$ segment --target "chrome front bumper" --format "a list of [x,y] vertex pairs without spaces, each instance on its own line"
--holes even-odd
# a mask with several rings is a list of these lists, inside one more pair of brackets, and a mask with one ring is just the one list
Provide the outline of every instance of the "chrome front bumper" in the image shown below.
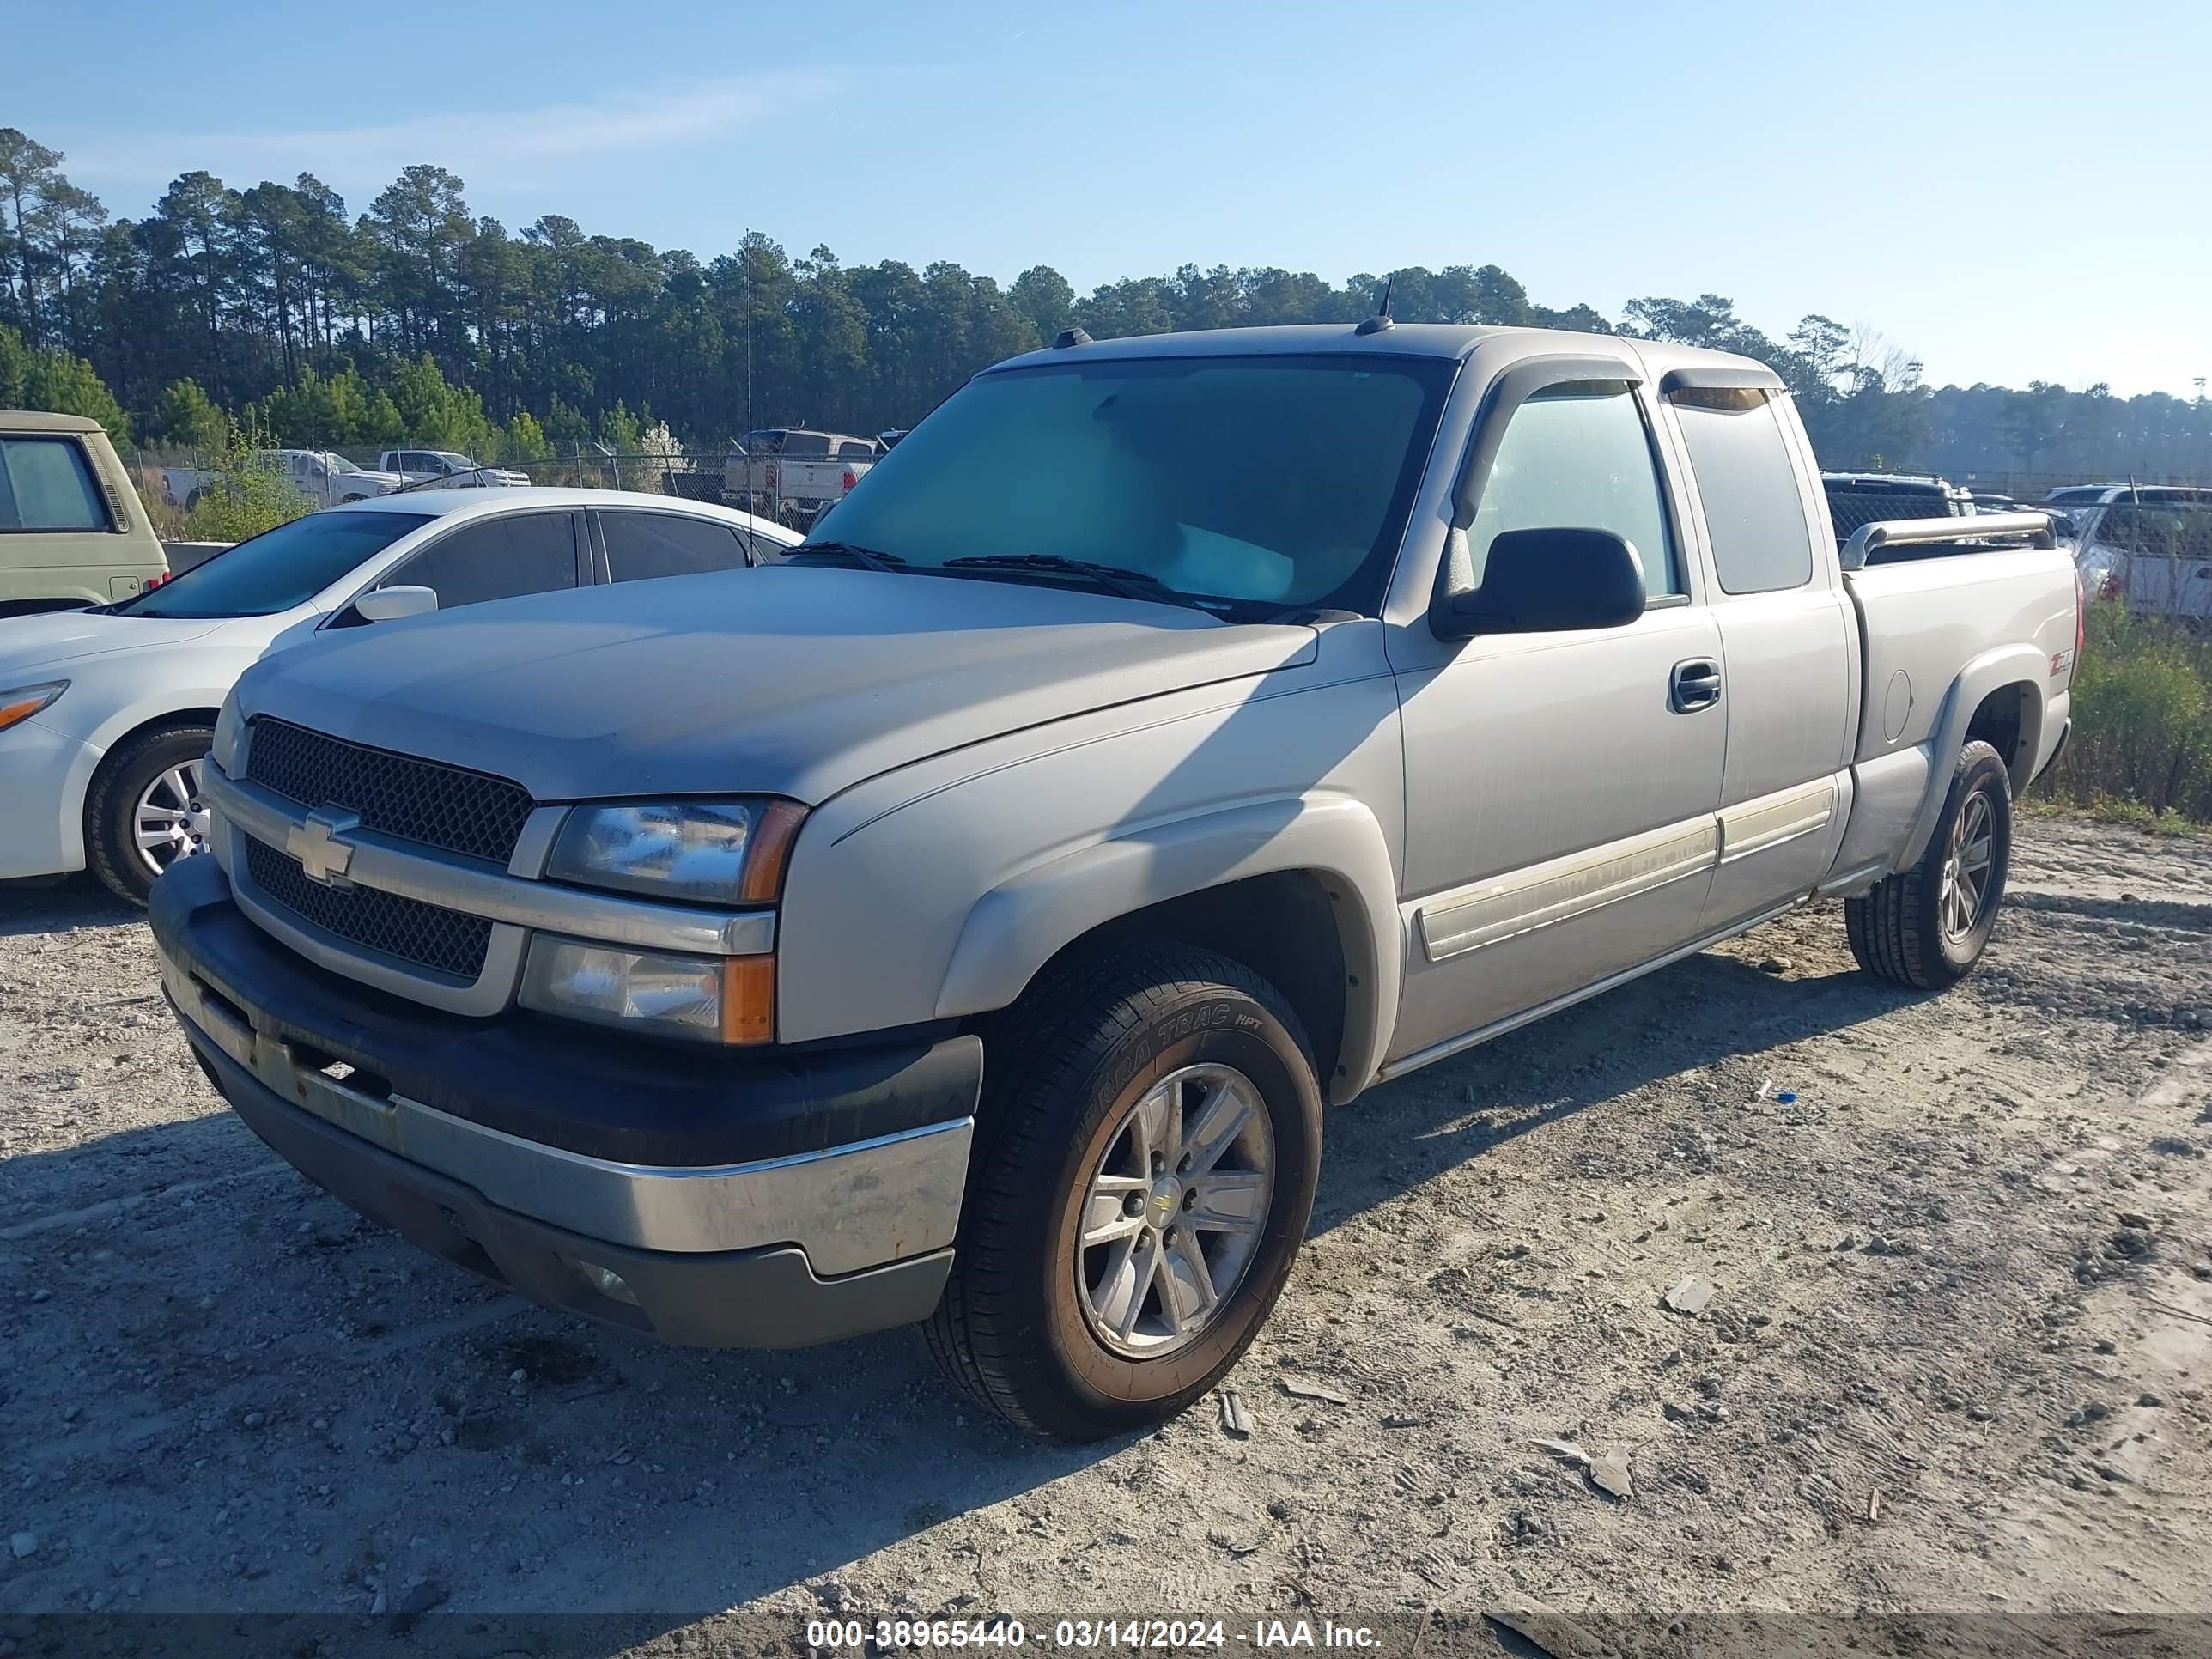
[[371,1092],[289,1043],[259,1033],[173,960],[163,959],[164,988],[181,1019],[280,1099],[397,1157],[468,1186],[492,1204],[564,1230],[635,1249],[678,1253],[729,1252],[786,1243],[799,1246],[817,1274],[837,1276],[951,1246],[957,1224],[974,1125],[969,1117],[812,1152],[726,1166],[667,1168],[615,1162],[541,1145],[458,1117],[396,1092]]

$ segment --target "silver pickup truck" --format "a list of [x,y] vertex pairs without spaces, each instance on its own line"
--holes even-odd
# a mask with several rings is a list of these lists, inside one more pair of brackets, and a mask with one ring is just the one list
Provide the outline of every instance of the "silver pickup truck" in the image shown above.
[[983,372],[918,425],[800,548],[762,568],[519,599],[323,637],[255,666],[222,709],[205,779],[216,852],[165,874],[150,903],[170,1000],[209,1078],[255,1131],[316,1182],[444,1258],[538,1300],[691,1345],[798,1345],[919,1320],[952,1376],[1018,1425],[1079,1439],[1160,1419],[1216,1383],[1281,1294],[1310,1218],[1326,1108],[1820,896],[1842,896],[1851,948],[1876,977],[1940,990],[1975,965],[2005,889],[2014,799],[2064,741],[2081,597],[2042,514],[1869,525],[1837,547],[1814,459],[1780,381],[1747,359],[1620,338],[1371,322],[1059,344]]

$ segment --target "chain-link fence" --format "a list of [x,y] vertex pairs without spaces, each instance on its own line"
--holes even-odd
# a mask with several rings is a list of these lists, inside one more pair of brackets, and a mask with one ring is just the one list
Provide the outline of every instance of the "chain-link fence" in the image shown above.
[[263,484],[272,479],[295,497],[294,507],[314,509],[413,489],[539,486],[632,491],[726,505],[802,529],[845,495],[885,451],[878,440],[828,434],[778,432],[748,447],[740,441],[693,452],[662,434],[648,434],[641,447],[624,452],[603,444],[573,443],[550,453],[465,453],[432,448],[286,448],[254,451],[245,459],[200,451],[155,448],[138,451],[130,464],[142,495],[166,533],[182,533],[204,500],[239,489],[237,475],[250,467]]

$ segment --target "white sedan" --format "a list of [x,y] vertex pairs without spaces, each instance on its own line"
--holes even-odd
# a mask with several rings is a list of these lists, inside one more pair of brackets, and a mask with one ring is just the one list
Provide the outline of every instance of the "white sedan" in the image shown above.
[[202,850],[208,823],[198,780],[217,714],[233,683],[259,655],[319,630],[556,589],[731,568],[776,558],[799,538],[777,524],[714,505],[643,494],[571,489],[439,489],[408,491],[313,513],[239,544],[136,598],[112,605],[0,620],[0,879],[52,876],[91,867],[118,895],[139,902],[169,863]]

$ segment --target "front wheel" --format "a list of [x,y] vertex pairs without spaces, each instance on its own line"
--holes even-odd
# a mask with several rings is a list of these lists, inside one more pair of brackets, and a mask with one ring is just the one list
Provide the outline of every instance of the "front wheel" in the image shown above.
[[1866,893],[1845,901],[1846,927],[1851,950],[1861,968],[1875,977],[1925,990],[1944,990],[1966,975],[1978,962],[1992,933],[2008,872],[2012,820],[2009,772],[1996,749],[1976,740],[1964,745],[1944,805],[1927,848],[1914,867],[1883,879]]
[[101,881],[119,896],[133,903],[145,904],[154,880],[173,862],[205,852],[210,829],[210,812],[200,790],[201,773],[214,733],[209,726],[193,725],[161,727],[131,738],[112,751],[94,776],[87,799],[85,830],[88,862]]
[[978,1401],[1031,1433],[1085,1442],[1164,1420],[1212,1389],[1252,1342],[1286,1281],[1310,1218],[1321,1154],[1321,1100],[1315,1067],[1296,1014],[1271,984],[1233,960],[1189,946],[1136,946],[1058,964],[986,1036],[986,1086],[955,1267],[927,1335],[939,1362]]

